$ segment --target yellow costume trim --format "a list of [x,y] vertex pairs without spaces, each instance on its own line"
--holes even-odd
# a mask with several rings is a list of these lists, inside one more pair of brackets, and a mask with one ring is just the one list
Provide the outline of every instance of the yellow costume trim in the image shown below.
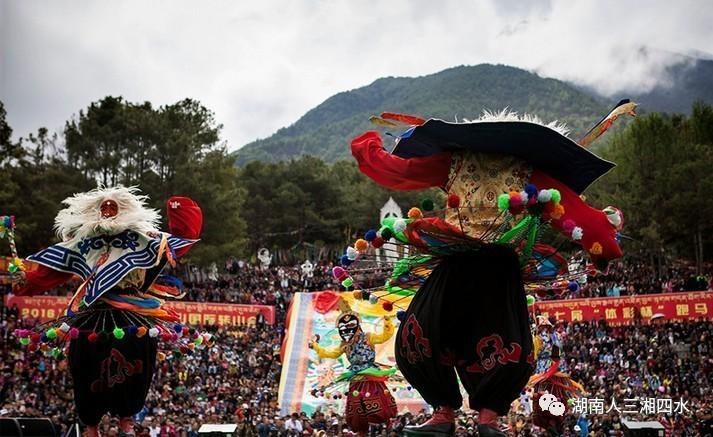
[[379,333],[369,333],[367,339],[372,345],[379,344],[383,343],[389,340],[393,335],[395,331],[395,327],[391,318],[389,317],[384,317],[384,323],[383,330]]
[[335,359],[342,355],[343,350],[341,345],[336,347],[328,348],[320,346],[315,340],[312,346],[313,349],[317,354],[320,358],[328,358]]

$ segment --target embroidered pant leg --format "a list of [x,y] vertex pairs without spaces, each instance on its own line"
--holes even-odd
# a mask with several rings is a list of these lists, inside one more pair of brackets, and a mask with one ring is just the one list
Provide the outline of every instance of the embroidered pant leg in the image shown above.
[[435,407],[447,406],[457,409],[462,405],[462,399],[454,367],[452,362],[444,362],[441,343],[443,338],[441,317],[450,317],[442,307],[449,277],[452,273],[452,266],[448,259],[444,259],[434,270],[413,298],[399,327],[395,341],[395,356],[398,367],[410,385],[416,389],[426,402]]
[[477,410],[488,408],[502,415],[506,414],[512,401],[517,398],[526,384],[533,370],[531,352],[532,344],[526,300],[518,257],[512,250],[502,246],[490,245],[477,252],[461,255],[449,260],[453,266],[443,307],[443,329],[445,350],[455,358],[455,365],[461,381],[469,396],[469,406]]
[[75,403],[78,415],[82,422],[88,425],[96,425],[104,414],[111,413],[121,417],[132,416],[142,410],[153,376],[157,350],[157,340],[147,336],[140,338],[126,336],[121,341],[112,337],[104,342],[90,343],[85,335],[77,339],[71,341],[69,355],[69,364],[72,377]]

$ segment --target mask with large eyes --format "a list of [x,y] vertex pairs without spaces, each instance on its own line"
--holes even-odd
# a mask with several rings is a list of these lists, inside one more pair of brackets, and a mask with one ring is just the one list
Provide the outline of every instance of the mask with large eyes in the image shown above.
[[360,326],[359,319],[355,315],[351,314],[345,314],[338,319],[337,327],[340,337],[346,342],[350,341],[359,330]]

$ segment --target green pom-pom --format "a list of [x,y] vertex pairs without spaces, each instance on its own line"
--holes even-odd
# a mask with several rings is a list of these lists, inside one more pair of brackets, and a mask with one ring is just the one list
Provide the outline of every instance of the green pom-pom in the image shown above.
[[172,352],[174,358],[179,359],[182,357],[182,353],[178,350],[174,350],[173,353]]
[[432,211],[434,208],[434,203],[431,199],[427,198],[421,201],[421,209],[425,211]]
[[527,305],[530,306],[534,305],[534,304],[536,300],[534,296],[528,295],[526,299],[527,301]]
[[551,201],[555,203],[559,203],[561,200],[561,194],[559,190],[555,189],[550,189],[551,195]]
[[575,405],[576,402],[575,399],[571,398],[567,400],[567,404],[571,407]]
[[57,336],[56,330],[53,328],[51,328],[47,330],[46,334],[47,338],[51,339],[55,339]]
[[120,340],[124,338],[125,334],[124,330],[122,328],[116,327],[113,331],[113,335],[116,339]]
[[196,345],[201,345],[203,342],[203,338],[204,337],[200,336],[199,337],[198,336],[194,342]]
[[22,338],[21,337],[20,342],[23,346],[27,346],[30,342],[30,338]]
[[16,265],[12,264],[9,264],[7,268],[9,273],[16,273],[19,269]]
[[509,208],[509,195],[507,194],[500,194],[497,200],[497,204],[498,208],[502,211],[508,210]]
[[350,288],[353,284],[353,278],[349,277],[342,281],[342,286],[346,288]]
[[62,353],[60,349],[57,347],[53,347],[51,351],[51,355],[55,358],[56,358]]
[[359,395],[359,391],[355,390],[352,393],[353,396],[356,397]]

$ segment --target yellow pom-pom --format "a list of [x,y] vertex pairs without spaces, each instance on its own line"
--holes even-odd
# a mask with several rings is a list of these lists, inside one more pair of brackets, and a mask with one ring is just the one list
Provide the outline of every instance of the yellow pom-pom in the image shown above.
[[601,255],[603,250],[603,249],[602,245],[598,242],[594,242],[589,250],[590,253],[594,255]]
[[20,258],[16,257],[14,257],[11,262],[17,269],[17,270],[24,271],[25,271],[25,268],[24,264]]
[[363,239],[357,239],[354,245],[355,248],[358,252],[362,252],[366,251],[369,245],[367,241]]
[[415,207],[412,207],[408,212],[408,216],[409,218],[414,220],[421,219],[423,216],[422,212],[419,208]]
[[163,352],[159,352],[158,351],[157,356],[158,361],[162,361],[166,358],[166,354]]

